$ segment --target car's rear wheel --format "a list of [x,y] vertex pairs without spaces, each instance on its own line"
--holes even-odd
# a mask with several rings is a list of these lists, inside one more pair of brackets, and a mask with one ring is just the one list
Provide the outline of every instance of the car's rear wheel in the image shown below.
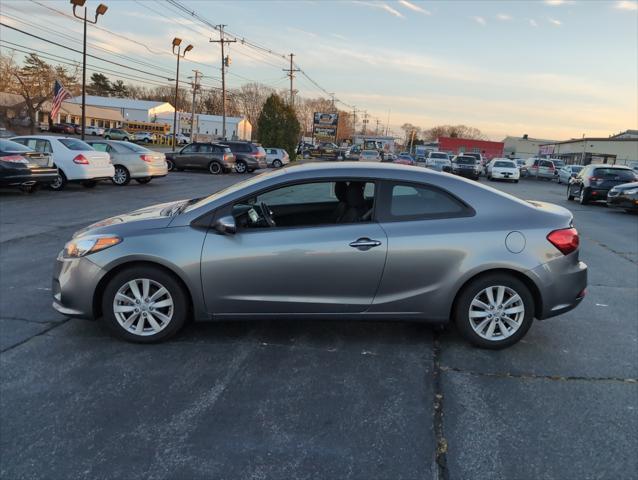
[[211,161],[208,167],[209,172],[214,175],[218,175],[222,173],[223,169],[219,162]]
[[282,163],[279,159],[275,159],[273,162],[273,167],[276,168],[280,168],[282,167]]
[[115,275],[109,282],[103,294],[102,303],[103,318],[107,326],[119,337],[129,341],[140,343],[152,343],[167,339],[179,331],[186,321],[188,309],[188,298],[181,284],[169,273],[152,265],[126,269]]
[[105,136],[104,137],[105,140],[109,140],[112,138],[108,135],[107,135]]
[[534,300],[527,286],[517,278],[506,274],[490,274],[478,278],[466,286],[458,297],[454,314],[454,320],[460,332],[465,339],[478,347],[490,349],[501,349],[512,345],[520,340],[528,332],[534,317]]
[[237,173],[246,173],[248,170],[247,164],[243,161],[237,161],[235,164],[235,169]]
[[153,177],[144,177],[142,178],[138,178],[134,180],[140,184],[147,184],[151,182],[152,178]]
[[579,202],[581,205],[585,205],[590,202],[589,201],[589,195],[587,192],[586,188],[581,186],[581,188],[579,194]]
[[567,199],[568,201],[572,201],[574,199],[574,195],[572,189],[572,187],[569,183],[567,186]]
[[63,171],[59,169],[58,174],[58,175],[55,181],[49,184],[48,187],[49,189],[54,191],[58,191],[62,190],[65,186],[67,181],[66,177]]
[[124,137],[122,140],[126,142],[130,140],[129,139],[128,137]]
[[113,178],[112,176],[112,181],[115,185],[119,186],[123,186],[127,185],[130,181],[131,177],[129,172],[127,168],[121,165],[115,165],[115,172]]
[[167,169],[169,171],[173,171],[175,168],[175,166],[172,160],[168,159],[166,159]]

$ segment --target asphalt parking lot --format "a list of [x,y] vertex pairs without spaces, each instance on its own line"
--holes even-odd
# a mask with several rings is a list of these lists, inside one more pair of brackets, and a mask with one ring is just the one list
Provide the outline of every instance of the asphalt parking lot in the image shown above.
[[122,188],[104,184],[90,190],[74,185],[61,192],[40,191],[31,196],[5,190],[0,193],[0,479],[126,478],[187,479],[214,478],[491,479],[548,479],[629,478],[638,467],[638,217],[597,205],[582,206],[565,200],[565,187],[545,181],[523,180],[517,184],[484,182],[525,199],[546,200],[572,209],[581,237],[581,257],[589,266],[589,293],[579,308],[558,318],[535,323],[523,341],[505,351],[483,351],[465,344],[451,327],[440,334],[421,324],[382,322],[249,322],[192,324],[173,341],[150,347],[114,340],[98,322],[65,319],[51,308],[50,279],[54,257],[75,230],[102,218],[155,203],[203,195],[245,178],[236,174],[220,176],[186,172]]

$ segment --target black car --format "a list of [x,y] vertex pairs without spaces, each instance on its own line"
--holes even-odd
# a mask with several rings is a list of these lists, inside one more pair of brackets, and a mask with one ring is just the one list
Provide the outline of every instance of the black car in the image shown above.
[[567,199],[572,200],[576,197],[581,204],[586,204],[592,201],[606,200],[608,192],[613,188],[619,185],[637,181],[638,177],[634,171],[628,167],[614,165],[598,164],[590,164],[582,169],[575,178],[570,179],[567,189]]
[[206,169],[212,174],[230,173],[235,165],[235,158],[229,147],[225,145],[213,143],[196,142],[187,145],[177,152],[170,152],[165,154],[167,165],[169,171],[189,169]]
[[0,186],[7,187],[19,187],[23,192],[31,193],[38,185],[49,185],[58,180],[58,170],[54,166],[51,156],[45,153],[38,152],[18,143],[8,140],[0,139]]
[[245,141],[223,141],[223,145],[228,146],[234,155],[235,159],[235,169],[237,173],[250,173],[257,169],[267,169],[266,152],[260,145]]
[[638,212],[638,181],[629,183],[618,185],[609,190],[607,197],[607,205],[610,207],[615,207],[624,209],[628,212]]
[[457,155],[452,160],[452,173],[461,176],[477,180],[479,179],[480,171],[480,163],[475,157],[466,155]]
[[312,146],[303,150],[302,155],[305,160],[312,157],[317,158],[321,158],[329,160],[343,160],[346,156],[346,152],[342,149],[338,147],[335,143],[329,142],[322,142],[316,146]]

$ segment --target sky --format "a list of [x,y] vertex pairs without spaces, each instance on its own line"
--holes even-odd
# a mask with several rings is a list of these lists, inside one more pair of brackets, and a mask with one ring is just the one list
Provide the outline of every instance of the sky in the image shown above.
[[[401,124],[408,122],[425,129],[442,124],[464,124],[481,129],[491,139],[500,140],[509,135],[559,140],[583,136],[606,136],[638,126],[638,2],[631,0],[470,1],[364,0],[238,0],[230,1],[176,0],[212,24],[226,23],[228,32],[274,52],[269,53],[237,43],[226,46],[232,62],[228,70],[227,87],[235,87],[256,80],[282,90],[290,84],[283,69],[289,66],[285,56],[293,52],[297,64],[313,81],[298,73],[294,84],[300,95],[308,97],[327,96],[313,82],[336,97],[340,109],[368,111],[373,129],[377,119],[399,135]],[[88,26],[89,53],[140,69],[138,73],[89,58],[95,69],[107,67],[128,78],[105,72],[111,79],[124,78],[128,83],[167,84],[175,75],[175,57],[171,54],[171,38],[178,36],[194,46],[181,63],[181,80],[198,68],[204,75],[203,85],[220,87],[220,45],[208,42],[220,34],[166,1],[101,0],[110,7],[97,26]],[[81,24],[71,17],[72,8],[67,0],[2,0],[0,7],[2,22],[74,48],[81,48]],[[0,37],[3,55],[15,47],[78,61],[82,55],[2,27]],[[87,0],[91,12],[100,1]],[[17,60],[25,55],[16,51]]]

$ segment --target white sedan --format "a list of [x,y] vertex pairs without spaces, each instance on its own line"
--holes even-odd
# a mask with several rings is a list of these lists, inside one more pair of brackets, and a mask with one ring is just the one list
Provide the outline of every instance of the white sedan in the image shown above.
[[495,158],[488,163],[486,169],[487,178],[490,180],[500,179],[507,180],[511,180],[518,183],[520,176],[520,171],[515,161],[504,158]]
[[105,129],[101,127],[93,126],[86,126],[85,129],[85,135],[99,136],[103,136],[104,134]]
[[114,176],[114,167],[111,162],[109,154],[105,152],[98,152],[86,143],[76,138],[41,135],[13,137],[11,140],[24,145],[37,151],[51,154],[55,165],[59,172],[59,179],[49,186],[54,190],[61,190],[67,182],[79,182],[84,186],[88,188],[94,187],[99,180],[110,179]]

